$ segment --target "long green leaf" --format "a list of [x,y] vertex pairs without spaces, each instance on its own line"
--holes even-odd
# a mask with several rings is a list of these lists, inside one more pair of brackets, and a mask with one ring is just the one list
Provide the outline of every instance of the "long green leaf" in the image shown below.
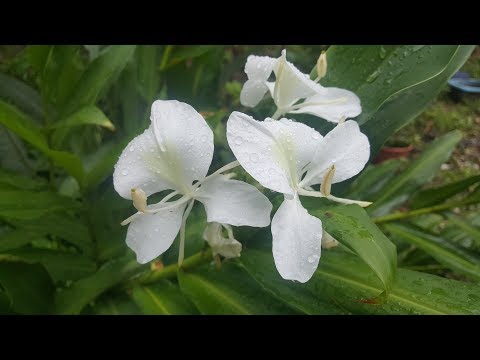
[[372,153],[376,153],[380,147],[388,137],[419,114],[434,98],[446,82],[461,66],[468,58],[475,46],[439,45],[400,45],[384,46],[331,46],[327,52],[329,67],[326,77],[321,81],[322,85],[346,88],[356,93],[362,101],[362,114],[356,119],[369,138],[372,146]]
[[89,105],[82,108],[74,113],[52,125],[52,128],[58,129],[59,128],[70,128],[85,125],[96,125],[104,127],[112,131],[116,130],[111,121],[107,117],[99,108],[93,105]]
[[0,169],[0,190],[13,190],[17,189],[32,190],[39,190],[46,187],[47,183],[39,178],[29,178],[18,174],[14,172],[3,169]]
[[0,192],[0,217],[5,217],[19,219],[31,219],[39,217],[53,211],[78,208],[78,204],[69,198],[61,196],[53,192],[47,191],[35,191],[20,190],[16,191],[4,191]]
[[413,195],[409,201],[410,205],[410,208],[415,209],[421,208],[428,207],[438,204],[446,200],[459,193],[466,191],[471,186],[475,184],[480,181],[480,175],[476,175],[467,178],[438,187],[434,188],[427,189],[419,192]]
[[316,292],[308,282],[305,284],[291,281],[287,281],[281,277],[275,267],[272,254],[264,251],[250,249],[247,251],[243,251],[240,261],[249,274],[269,293],[279,300],[284,302],[294,309],[302,313],[309,314],[347,314],[350,312],[338,306],[332,302],[319,298]]
[[[370,299],[382,290],[383,286],[373,272],[358,257],[344,251],[335,249],[324,253],[320,261],[319,267],[311,280],[304,284],[304,288],[317,297],[318,301],[330,302],[347,311],[357,314],[480,314],[480,308],[478,304],[480,300],[480,289],[477,285],[447,279],[424,273],[402,269],[398,269],[394,284],[385,302],[381,304],[374,303]],[[252,250],[243,252],[242,257],[251,258],[248,265],[253,273],[260,273],[275,272],[274,264],[271,260],[271,252]],[[268,286],[273,287],[277,284],[272,282]],[[303,293],[299,293],[299,298],[303,297]],[[289,301],[287,296],[284,301]]]
[[0,236],[0,252],[6,252],[6,251],[22,247],[36,240],[42,239],[43,235],[36,232],[29,231],[22,229],[14,230],[5,233]]
[[25,83],[5,74],[0,74],[0,98],[7,100],[24,112],[32,116],[36,120],[43,118],[43,111],[41,98],[37,91]]
[[178,276],[180,287],[184,294],[192,301],[202,314],[263,314],[292,313],[292,311],[285,305],[271,296],[259,286],[259,284],[253,279],[242,269],[234,264],[224,264],[220,270],[204,267],[193,272],[179,272]]
[[448,220],[448,224],[445,230],[442,231],[443,236],[455,242],[460,243],[464,246],[480,249],[480,226],[473,224],[474,217],[471,216],[468,218],[458,216],[452,213],[447,213],[446,216]]
[[183,295],[177,286],[166,280],[163,280],[151,286],[141,286],[135,287],[132,291],[132,296],[135,302],[144,314],[159,315],[195,314],[198,312],[194,305]]
[[29,263],[41,263],[46,269],[54,282],[80,279],[90,275],[96,271],[96,264],[89,258],[78,254],[55,251],[45,249],[25,248],[7,251],[7,253],[17,257]]
[[59,166],[63,168],[70,174],[76,178],[81,184],[83,180],[83,166],[81,160],[74,154],[63,151],[53,150],[49,148],[45,136],[43,136],[35,122],[12,106],[0,100],[0,123],[16,134],[24,140],[32,145],[41,151],[55,162]]
[[107,296],[103,299],[96,300],[93,305],[85,308],[82,314],[109,315],[141,315],[142,313],[136,305],[126,294],[121,294],[123,295],[115,296],[111,295]]
[[377,216],[387,213],[396,206],[406,201],[413,191],[417,189],[432,179],[441,166],[449,157],[456,145],[463,136],[459,131],[453,131],[444,135],[432,142],[418,158],[410,164],[410,166],[391,182],[381,195],[368,209],[372,215]]
[[53,303],[53,296],[54,288],[47,272],[40,264],[30,264],[14,262],[4,262],[0,261],[0,283],[8,295],[12,303],[12,309],[16,312],[22,314],[45,314],[51,311]]
[[355,253],[367,264],[372,268],[384,285],[384,289],[388,291],[394,279],[396,267],[396,247],[382,232],[372,221],[364,209],[356,205],[336,205],[323,199],[319,200],[309,198],[301,201],[309,209],[311,214],[321,219],[324,230]]
[[61,314],[78,314],[84,307],[98,296],[110,288],[141,271],[144,266],[140,266],[130,255],[117,260],[112,261],[106,264],[93,275],[76,282],[70,287],[62,291],[57,293],[55,301],[56,305],[56,313]]
[[446,265],[451,268],[476,280],[480,280],[480,257],[470,253],[466,250],[437,236],[428,233],[420,229],[398,224],[386,224],[385,229],[394,236],[398,237],[422,249],[439,262]]
[[106,86],[110,83],[114,76],[121,72],[134,53],[135,46],[118,45],[116,46],[111,46],[103,50],[101,55],[95,58],[83,73],[66,106],[66,110],[64,111],[64,115],[68,115],[85,106],[94,104],[97,100],[101,92],[105,90]]

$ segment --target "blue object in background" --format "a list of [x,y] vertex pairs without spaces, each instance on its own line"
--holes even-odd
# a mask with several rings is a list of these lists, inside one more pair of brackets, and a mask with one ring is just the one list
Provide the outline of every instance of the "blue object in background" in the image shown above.
[[449,85],[456,90],[467,93],[476,94],[480,94],[480,79],[475,79],[471,78],[469,74],[465,72],[456,72],[452,78],[447,81]]

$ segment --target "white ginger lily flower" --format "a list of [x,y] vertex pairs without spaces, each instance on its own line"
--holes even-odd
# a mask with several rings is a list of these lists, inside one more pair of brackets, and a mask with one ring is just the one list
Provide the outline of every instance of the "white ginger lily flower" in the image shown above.
[[[215,222],[237,226],[246,225],[256,227],[264,227],[269,225],[272,206],[268,199],[255,187],[242,181],[232,180],[229,176],[220,174],[238,166],[237,162],[229,164],[210,175],[206,176],[212,160],[214,150],[213,133],[201,115],[188,104],[176,101],[157,101],[152,104],[150,127],[130,142],[122,153],[115,167],[113,177],[115,190],[124,198],[131,199],[138,212],[124,221],[122,225],[130,223],[127,234],[126,243],[136,253],[139,264],[149,262],[164,252],[169,248],[180,230],[180,243],[179,264],[182,264],[184,254],[185,224],[195,200],[200,201],[205,207],[208,222]],[[174,190],[157,204],[147,205],[147,196],[169,189]],[[181,196],[178,200],[167,202],[176,196]]]
[[[212,249],[212,253],[214,256],[218,254],[226,258],[230,258],[239,257],[242,249],[242,244],[234,238],[233,231],[230,225],[217,223],[218,222],[213,222],[208,224],[203,234],[203,239],[208,242],[208,243]],[[226,238],[222,233],[222,227],[227,231],[228,237]]]
[[[326,55],[322,53],[317,64],[317,71],[321,76],[314,81],[308,75],[303,73],[292,64],[286,60],[286,50],[283,50],[281,56],[277,59],[265,56],[258,56],[250,55],[247,59],[245,69],[248,79],[243,86],[240,96],[241,104],[248,107],[254,107],[261,101],[265,94],[269,91],[277,107],[277,111],[271,118],[276,119],[287,113],[305,113],[320,117],[332,122],[338,122],[345,118],[355,117],[361,113],[360,99],[352,92],[344,89],[333,87],[324,87],[317,83],[326,72]],[[276,77],[274,82],[267,81],[273,71]],[[298,103],[300,99],[306,99],[302,102]]]
[[[284,194],[285,199],[272,219],[273,255],[277,269],[283,278],[298,281],[303,283],[309,280],[318,266],[321,253],[322,233],[322,223],[320,219],[310,215],[300,202],[299,195],[326,197],[332,200],[344,203],[356,203],[362,206],[367,206],[371,203],[333,197],[330,193],[331,184],[343,181],[352,177],[361,171],[369,160],[370,148],[368,138],[360,132],[358,124],[352,120],[340,123],[323,138],[315,129],[304,124],[285,119],[274,121],[270,119],[260,122],[245,114],[233,111],[227,122],[227,138],[229,145],[242,167],[264,187]],[[311,186],[321,184],[321,192],[313,191]]]

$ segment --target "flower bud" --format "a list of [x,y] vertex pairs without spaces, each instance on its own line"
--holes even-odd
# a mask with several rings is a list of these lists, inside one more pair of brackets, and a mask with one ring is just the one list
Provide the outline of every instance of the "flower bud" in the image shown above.
[[327,70],[327,60],[325,51],[322,51],[317,61],[316,67],[317,71],[317,76],[318,80],[322,79],[326,74]]

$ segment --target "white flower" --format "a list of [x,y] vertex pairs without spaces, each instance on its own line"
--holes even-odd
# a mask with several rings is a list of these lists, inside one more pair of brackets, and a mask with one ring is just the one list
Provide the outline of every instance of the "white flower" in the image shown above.
[[[361,113],[360,99],[352,92],[347,90],[333,87],[324,87],[318,84],[319,78],[314,81],[306,74],[297,69],[294,65],[286,60],[286,53],[284,49],[281,56],[277,59],[265,56],[258,56],[250,55],[247,59],[245,69],[248,79],[243,86],[240,97],[242,105],[254,108],[261,100],[267,91],[269,91],[278,109],[272,117],[276,119],[287,113],[305,113],[320,117],[332,122],[339,122],[343,118],[355,117]],[[326,55],[321,55],[317,67],[323,76],[326,71]],[[274,82],[267,81],[273,70],[276,78]],[[300,99],[306,99],[302,102],[298,103]]]
[[[239,257],[242,249],[242,244],[234,238],[233,231],[230,225],[226,224],[221,224],[216,222],[208,223],[203,235],[203,239],[208,242],[212,250],[213,255],[219,254],[226,258],[230,258]],[[222,227],[227,231],[228,237],[225,237],[222,233]]]
[[[364,207],[371,203],[338,198],[330,194],[331,184],[343,181],[359,173],[368,161],[370,150],[368,138],[360,132],[358,124],[354,121],[341,122],[323,138],[316,130],[304,124],[285,119],[274,121],[270,119],[260,122],[240,112],[232,112],[227,123],[227,138],[230,147],[243,168],[264,187],[284,194],[285,199],[272,219],[273,253],[276,267],[283,278],[305,282],[309,280],[317,268],[321,253],[322,224],[319,219],[310,215],[303,207],[299,199],[299,195],[326,197],[332,200],[344,203],[356,203]],[[321,192],[313,191],[311,186],[321,184]]]
[[[185,231],[185,223],[195,200],[202,202],[205,207],[208,222],[216,222],[238,226],[245,225],[257,227],[269,226],[272,206],[268,199],[254,186],[235,180],[221,173],[239,165],[235,162],[227,165],[210,175],[206,176],[213,157],[213,133],[201,115],[189,105],[178,101],[157,101],[153,102],[151,113],[151,125],[143,133],[132,140],[123,151],[116,165],[113,177],[115,190],[123,197],[132,200],[138,212],[124,221],[123,225],[130,223],[127,234],[126,243],[136,254],[138,263],[145,263],[154,259],[169,248],[180,230],[180,246],[179,263],[183,262],[183,254]],[[157,204],[147,206],[147,197],[165,190],[174,190]],[[175,196],[180,198],[169,202]]]

